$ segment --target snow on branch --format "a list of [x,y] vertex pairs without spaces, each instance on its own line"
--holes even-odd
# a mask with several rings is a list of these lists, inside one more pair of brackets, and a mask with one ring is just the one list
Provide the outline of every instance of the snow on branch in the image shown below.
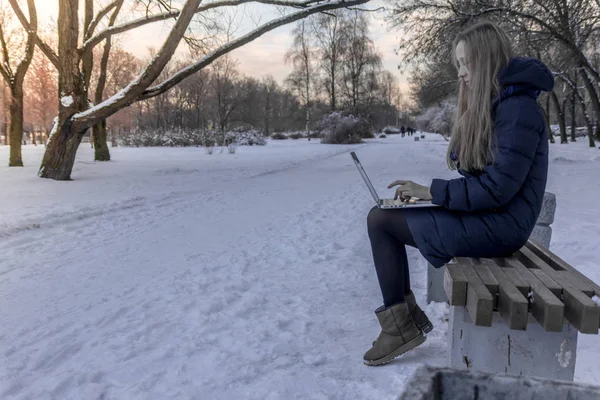
[[269,22],[242,36],[225,44],[216,50],[200,59],[199,61],[181,70],[168,79],[157,85],[147,89],[138,100],[143,100],[154,97],[165,92],[196,72],[207,66],[220,57],[248,43],[266,33],[280,26],[305,18],[314,13],[366,3],[370,0],[356,0],[350,1],[338,0],[314,5]]
[[[79,51],[83,54],[89,51],[106,38],[110,36],[128,31],[142,26],[147,24],[179,17],[181,10],[174,10],[159,14],[146,16],[105,29],[94,36],[85,41]],[[305,8],[320,0],[308,0],[296,2],[277,0],[220,0],[199,6],[196,11],[197,13],[221,7],[230,6],[235,6],[247,3],[258,3],[272,5],[285,6],[297,8]]]

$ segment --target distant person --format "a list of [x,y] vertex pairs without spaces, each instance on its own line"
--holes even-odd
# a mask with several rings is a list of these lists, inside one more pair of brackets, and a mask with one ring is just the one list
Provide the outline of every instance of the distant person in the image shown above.
[[462,177],[449,180],[433,179],[429,187],[405,180],[397,180],[387,187],[397,187],[395,197],[403,199],[414,197],[430,201],[443,207],[391,210],[373,208],[368,215],[368,230],[376,272],[383,298],[383,305],[374,311],[383,331],[363,357],[367,365],[381,365],[422,344],[433,325],[417,304],[410,284],[406,245],[418,248],[422,255],[437,269],[455,257],[501,257],[513,253],[526,244],[540,213],[548,174],[548,136],[543,113],[536,100],[542,91],[551,91],[555,83],[552,74],[542,62],[534,58],[514,57],[510,41],[505,32],[490,22],[481,22],[466,29],[455,37],[453,48],[459,80],[457,120],[452,133],[446,158],[449,167],[458,171]]
[[405,135],[406,129],[404,125],[402,125],[400,130],[403,137]]

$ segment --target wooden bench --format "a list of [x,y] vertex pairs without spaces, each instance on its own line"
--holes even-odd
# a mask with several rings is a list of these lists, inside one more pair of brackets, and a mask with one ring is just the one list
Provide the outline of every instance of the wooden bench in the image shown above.
[[[555,194],[549,192],[545,192],[542,205],[541,211],[533,231],[530,238],[535,240],[542,244],[545,248],[550,248],[550,244],[552,232],[551,224],[553,224],[556,207],[556,198]],[[425,268],[427,268],[427,302],[447,302],[447,298],[443,288],[443,275],[444,273],[442,268],[435,268],[425,260]]]
[[450,367],[489,373],[505,373],[573,381],[578,333],[589,334],[598,334],[600,323],[600,308],[592,299],[600,295],[600,286],[595,283],[538,243],[531,240],[521,250],[507,258],[487,259],[457,258],[445,266],[443,286],[450,305],[449,348]]

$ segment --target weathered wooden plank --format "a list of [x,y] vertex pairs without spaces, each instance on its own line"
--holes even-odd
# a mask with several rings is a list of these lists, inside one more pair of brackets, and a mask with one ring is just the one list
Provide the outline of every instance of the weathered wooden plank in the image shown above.
[[533,251],[537,255],[546,262],[552,267],[556,270],[563,270],[570,271],[574,275],[578,277],[583,281],[588,283],[594,290],[594,295],[600,296],[600,285],[596,283],[587,277],[582,273],[563,260],[555,254],[548,250],[542,247],[538,244],[532,241],[527,241],[526,247]]
[[530,291],[532,295],[530,298],[530,312],[542,327],[547,331],[559,332],[563,330],[564,310],[564,305],[549,289],[540,282],[538,278],[515,257],[511,256],[506,258],[498,259],[498,261],[504,265],[514,268],[518,273],[530,286]]
[[502,268],[502,270],[522,294],[526,297],[530,291],[530,286],[518,273],[514,268]]
[[464,274],[467,279],[467,292],[466,307],[473,321],[476,326],[491,326],[493,317],[493,304],[494,300],[492,295],[488,290],[475,270],[472,265],[461,264]]
[[594,294],[594,289],[588,283],[583,281],[578,277],[574,275],[569,271],[564,270],[562,271],[556,271],[556,275],[568,282],[581,291],[586,295],[591,298]]
[[467,280],[461,267],[457,264],[445,264],[444,280],[443,284],[450,306],[466,306],[467,290]]
[[460,257],[462,258],[457,258],[458,262],[463,265],[469,265],[473,266],[473,267],[488,290],[492,294],[493,300],[493,308],[497,310],[498,304],[498,294],[499,286],[498,282],[493,275],[492,275],[487,267],[488,264],[495,264],[493,260],[485,258],[477,259],[479,258],[464,258]]
[[530,269],[531,272],[551,291],[557,298],[562,299],[562,293],[563,289],[561,285],[547,275],[546,272],[540,269]]
[[524,330],[527,328],[529,303],[525,295],[517,288],[509,277],[505,274],[506,269],[501,268],[495,263],[491,263],[486,266],[499,284],[498,308],[502,316],[507,318],[509,328],[516,330]]
[[568,281],[561,278],[558,271],[550,266],[535,253],[527,247],[524,247],[516,253],[516,257],[526,265],[530,267],[538,267],[563,288],[562,297],[564,304],[564,315],[571,324],[582,333],[593,334],[598,334],[600,319],[600,308],[586,295]]

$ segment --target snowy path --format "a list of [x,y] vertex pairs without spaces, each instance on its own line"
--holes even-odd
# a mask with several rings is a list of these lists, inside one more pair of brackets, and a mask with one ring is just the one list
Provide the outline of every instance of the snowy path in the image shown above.
[[[27,146],[24,152],[26,168],[16,171],[1,167],[0,259],[0,399],[267,399],[394,398],[401,391],[407,377],[420,362],[443,366],[446,328],[443,305],[430,308],[436,327],[425,344],[402,360],[380,368],[362,366],[362,355],[379,330],[372,310],[381,302],[366,234],[366,214],[373,204],[347,152],[356,150],[379,191],[394,179],[407,178],[426,183],[431,176],[452,177],[442,164],[446,143],[441,139],[416,143],[396,136],[355,146],[329,146],[303,141],[272,142],[264,148],[240,148],[235,156],[224,154],[205,155],[202,149],[115,149],[112,163],[93,166],[91,151],[82,144],[73,182],[49,182],[34,177],[42,151]],[[552,249],[600,281],[595,250],[600,224],[592,218],[597,197],[585,191],[584,178],[559,183],[581,192],[576,201],[589,207],[588,213],[578,205],[573,212],[582,221],[577,225],[560,213],[563,199],[560,195]],[[600,156],[578,145],[561,150],[556,174],[597,176]],[[592,363],[600,354],[597,337],[581,337],[577,379],[591,382],[600,378]],[[409,251],[417,297],[423,300],[425,279],[417,251]],[[0,159],[7,159],[7,148],[0,147]]]

